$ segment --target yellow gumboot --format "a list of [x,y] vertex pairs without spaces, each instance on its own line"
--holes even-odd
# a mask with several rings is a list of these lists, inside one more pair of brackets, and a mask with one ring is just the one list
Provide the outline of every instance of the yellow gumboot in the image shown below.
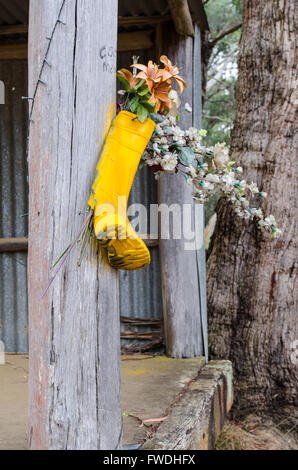
[[132,184],[142,155],[154,131],[155,123],[148,118],[142,123],[137,119],[136,115],[126,111],[121,111],[113,121],[97,166],[97,174],[92,187],[89,205],[94,212],[94,230],[99,242],[107,251],[109,263],[115,268],[127,270],[134,270],[142,268],[150,264],[150,255],[149,250],[132,228],[127,217],[127,203]]

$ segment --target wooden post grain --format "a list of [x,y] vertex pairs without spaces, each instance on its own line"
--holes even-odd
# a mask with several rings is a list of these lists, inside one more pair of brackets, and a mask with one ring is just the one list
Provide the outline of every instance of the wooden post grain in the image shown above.
[[53,32],[63,1],[59,0],[43,1],[31,0],[29,26],[29,97],[33,96],[49,40],[52,34],[52,40],[36,94],[30,127],[29,151],[30,219],[28,264],[30,369],[29,378],[29,417],[28,436],[30,449],[118,449],[121,442],[120,370],[120,331],[117,272],[103,265],[91,244],[87,251],[87,258],[78,270],[76,263],[78,253],[75,249],[64,265],[45,297],[41,301],[41,294],[48,283],[51,265],[76,234],[86,216],[87,203],[100,150],[115,108],[115,88],[117,25],[117,1],[101,2],[96,0],[65,2],[61,12],[60,21]]
[[[161,266],[164,320],[165,327],[166,349],[168,355],[174,357],[193,357],[202,355],[202,341],[198,277],[195,246],[190,250],[186,250],[187,241],[182,235],[182,239],[159,239],[161,258]],[[167,54],[173,63],[178,65],[181,71],[181,76],[185,79],[187,86],[182,96],[182,110],[186,101],[192,106],[193,95],[192,87],[197,85],[192,83],[193,77],[193,37],[178,36],[172,25],[168,24],[160,31],[161,44],[160,53]],[[162,174],[159,183],[159,204],[166,204],[170,206],[177,203],[183,209],[183,204],[188,204],[191,209],[193,230],[194,228],[194,206],[192,196],[192,188],[186,184],[182,174],[173,175]],[[185,129],[192,126],[192,115],[184,112],[179,125]]]

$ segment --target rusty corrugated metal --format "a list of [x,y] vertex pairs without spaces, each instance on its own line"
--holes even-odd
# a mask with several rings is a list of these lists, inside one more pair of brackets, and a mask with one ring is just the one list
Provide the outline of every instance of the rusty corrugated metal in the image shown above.
[[[0,222],[0,238],[27,236],[27,229],[28,194],[26,149],[27,145],[27,104],[22,98],[27,92],[27,62],[22,60],[10,61],[0,61],[0,79],[5,83],[5,104],[0,105]],[[4,341],[6,352],[24,352],[28,350],[27,329],[27,253],[0,253],[0,340]]]

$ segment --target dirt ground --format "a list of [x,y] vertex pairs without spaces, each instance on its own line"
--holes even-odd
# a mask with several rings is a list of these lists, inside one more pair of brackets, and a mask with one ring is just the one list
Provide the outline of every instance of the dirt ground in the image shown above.
[[[204,362],[201,358],[180,360],[163,357],[156,357],[135,355],[122,357],[122,387],[123,435],[123,444],[135,444],[145,439],[147,435],[151,433],[152,429],[166,417],[168,409],[183,390],[186,384],[197,375]],[[29,361],[27,355],[18,355],[6,354],[6,363],[0,366],[0,450],[20,450],[27,449],[26,429],[27,417],[28,385],[28,371]]]

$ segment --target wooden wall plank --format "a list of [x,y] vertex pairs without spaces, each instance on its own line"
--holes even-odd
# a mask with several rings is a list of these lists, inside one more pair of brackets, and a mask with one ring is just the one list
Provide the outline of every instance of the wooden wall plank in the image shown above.
[[[207,306],[206,268],[205,232],[205,228],[204,205],[195,203],[195,210],[196,242],[199,285],[201,319],[204,350],[204,355],[207,363],[208,361],[208,329]],[[194,27],[195,32],[194,39],[193,81],[193,126],[197,128],[202,128],[202,80],[201,45],[200,28],[196,23]]]
[[[159,242],[161,257],[161,266],[165,333],[167,354],[173,357],[193,357],[202,355],[202,341],[199,290],[196,258],[195,237],[193,239],[193,246],[191,250],[186,250],[188,240],[183,237],[179,240],[172,239],[164,240],[160,238]],[[181,70],[181,75],[185,80],[188,86],[182,96],[182,109],[185,101],[192,105],[193,69],[193,38],[179,36],[171,24],[161,25],[162,29],[160,33],[162,44],[160,51],[168,56],[173,63],[178,65]],[[193,224],[194,222],[194,205],[192,197],[192,188],[185,184],[185,180],[181,174],[174,175],[162,174],[159,183],[159,204],[179,204],[182,208],[183,204],[190,204]],[[180,122],[182,129],[192,126],[192,115],[184,112]]]
[[[76,263],[77,251],[67,260],[46,296],[41,301],[41,294],[48,282],[51,264],[75,235],[86,216],[87,203],[100,150],[115,110],[117,18],[117,1],[83,0],[79,2],[65,2],[61,15],[62,23],[58,23],[49,49],[48,62],[52,65],[45,64],[36,95],[30,127],[29,150],[29,246],[28,261],[30,369],[29,376],[29,420],[28,435],[30,449],[115,449],[120,447],[122,424],[120,394],[120,332],[118,286],[118,273],[98,260],[93,246],[88,247],[87,258],[78,270]],[[47,45],[46,36],[50,36],[62,4],[61,0],[42,1],[30,0],[29,96],[33,96]],[[104,46],[106,53],[99,54]]]

